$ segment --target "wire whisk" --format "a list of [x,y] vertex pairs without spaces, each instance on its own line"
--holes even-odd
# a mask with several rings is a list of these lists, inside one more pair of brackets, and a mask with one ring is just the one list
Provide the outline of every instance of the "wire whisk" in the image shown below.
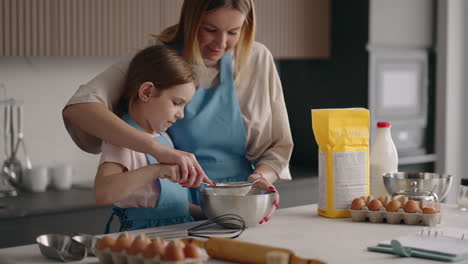
[[240,216],[233,214],[226,214],[210,219],[204,221],[200,224],[187,229],[179,230],[175,229],[169,230],[164,230],[152,232],[149,232],[145,234],[151,239],[158,237],[166,239],[170,239],[188,237],[209,238],[214,236],[218,237],[231,238],[236,238],[240,236],[244,231],[246,227],[245,221]]

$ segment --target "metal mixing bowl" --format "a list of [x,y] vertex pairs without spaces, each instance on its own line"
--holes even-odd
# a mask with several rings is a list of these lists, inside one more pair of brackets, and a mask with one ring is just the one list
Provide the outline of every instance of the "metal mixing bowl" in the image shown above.
[[274,192],[266,192],[256,188],[252,188],[247,194],[242,196],[238,195],[218,195],[214,194],[213,189],[208,188],[198,190],[202,197],[201,206],[206,217],[210,219],[225,214],[234,214],[243,218],[247,227],[256,225],[265,217],[272,208],[275,194]]
[[91,235],[85,234],[79,234],[81,235],[76,235],[72,237],[73,240],[84,245],[86,247],[88,255],[91,256],[96,256],[95,250],[97,242],[99,241],[99,238],[96,237]]
[[62,234],[45,234],[37,237],[36,241],[40,249],[40,252],[46,257],[64,262],[69,261],[75,261],[83,259],[87,253],[86,246],[73,240],[70,236]]
[[436,201],[442,201],[447,195],[450,189],[452,183],[453,177],[447,174],[430,173],[424,172],[399,172],[395,173],[387,173],[383,175],[384,184],[388,193],[393,196],[398,195],[405,195],[411,197],[426,197],[435,195]]

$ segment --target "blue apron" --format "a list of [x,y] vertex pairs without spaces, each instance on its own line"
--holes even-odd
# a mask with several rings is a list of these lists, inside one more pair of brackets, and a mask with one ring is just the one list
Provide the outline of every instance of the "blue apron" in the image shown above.
[[[189,200],[189,194],[186,188],[181,187],[178,183],[174,183],[167,179],[158,179],[161,187],[161,191],[157,207],[153,208],[120,208],[113,205],[113,212],[106,225],[105,234],[109,233],[110,225],[114,215],[117,215],[120,221],[120,232],[154,227],[168,225],[184,223],[193,221],[193,218],[190,216],[188,204]],[[121,118],[129,124],[139,130],[142,130],[131,117],[127,113]],[[162,135],[155,138],[154,139],[167,146],[173,147],[170,141]],[[150,155],[146,154],[147,159],[149,164],[158,164],[159,162],[155,158]]]
[[[178,120],[168,131],[176,149],[186,151],[194,154],[208,177],[216,182],[245,181],[253,170],[251,162],[246,159],[246,148],[247,144],[246,133],[234,84],[231,53],[227,53],[220,59],[220,82],[217,86],[207,89],[199,87],[191,101],[185,108],[185,119]],[[200,198],[195,189],[191,189],[191,202],[200,205]]]

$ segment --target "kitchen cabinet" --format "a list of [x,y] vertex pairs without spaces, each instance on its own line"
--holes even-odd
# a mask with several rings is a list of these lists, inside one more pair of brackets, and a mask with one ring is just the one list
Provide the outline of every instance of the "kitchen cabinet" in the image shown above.
[[[66,211],[49,214],[26,216],[20,218],[0,219],[0,230],[2,234],[2,238],[0,242],[0,248],[16,246],[35,243],[36,237],[42,234],[49,233],[62,233],[70,231],[94,235],[103,233],[105,224],[111,213],[111,207],[106,208],[95,208],[73,211]],[[113,232],[118,231],[118,227],[112,229]]]
[[168,27],[173,25],[178,24],[181,10],[183,3],[184,0],[162,0],[160,1],[161,9],[161,26],[159,30],[158,29],[158,33],[164,29]]
[[161,27],[160,6],[160,0],[32,0],[0,0],[0,18],[4,26],[0,28],[2,37],[0,41],[0,55],[5,56],[122,56],[134,48],[141,47],[147,44],[150,34],[158,33]]
[[[279,59],[284,58],[327,58],[329,55],[329,26],[330,0],[255,0],[255,7],[257,23],[256,32],[256,40],[266,45],[270,50],[275,58]],[[174,1],[161,1],[161,23],[162,29],[177,23],[183,2],[183,0],[176,0]]]
[[[0,0],[0,19],[1,23],[0,56],[121,56],[133,49],[147,45],[151,34],[157,34],[163,29],[178,22],[179,15],[183,0],[20,0]],[[256,0],[257,24],[257,41],[264,43],[276,58],[325,58],[329,56],[329,0]]]
[[[111,213],[111,206],[103,206],[95,204],[93,188],[75,188],[65,191],[49,190],[45,192],[32,193],[26,192],[22,192],[16,197],[0,197],[0,235],[0,248],[35,243],[35,239],[38,235],[46,233],[58,233],[74,231],[90,234],[99,234],[104,232],[104,226]],[[118,230],[118,220],[114,220],[110,230],[114,232]]]
[[328,58],[330,50],[329,36],[330,20],[330,0],[257,0],[255,3],[257,17],[256,40],[266,45],[270,50],[275,58],[281,59],[306,58]]

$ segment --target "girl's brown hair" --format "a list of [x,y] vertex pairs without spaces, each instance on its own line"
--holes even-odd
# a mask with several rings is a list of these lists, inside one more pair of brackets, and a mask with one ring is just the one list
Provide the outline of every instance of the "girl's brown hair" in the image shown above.
[[202,16],[206,12],[223,7],[234,8],[240,11],[245,17],[245,21],[240,33],[239,41],[234,50],[234,54],[236,70],[239,74],[241,67],[246,64],[253,44],[255,33],[255,12],[253,0],[185,0],[182,7],[179,23],[164,30],[161,34],[156,36],[163,42],[168,43],[183,40],[184,56],[188,61],[198,65],[204,65],[198,44],[198,33],[200,29]]
[[117,108],[118,114],[122,114],[128,111],[129,103],[138,99],[138,92],[140,85],[146,82],[152,82],[156,88],[157,93],[177,85],[193,82],[196,86],[196,74],[193,69],[191,64],[189,63],[173,49],[165,45],[155,45],[146,48],[137,53],[132,60],[127,71],[124,84],[123,94]]

